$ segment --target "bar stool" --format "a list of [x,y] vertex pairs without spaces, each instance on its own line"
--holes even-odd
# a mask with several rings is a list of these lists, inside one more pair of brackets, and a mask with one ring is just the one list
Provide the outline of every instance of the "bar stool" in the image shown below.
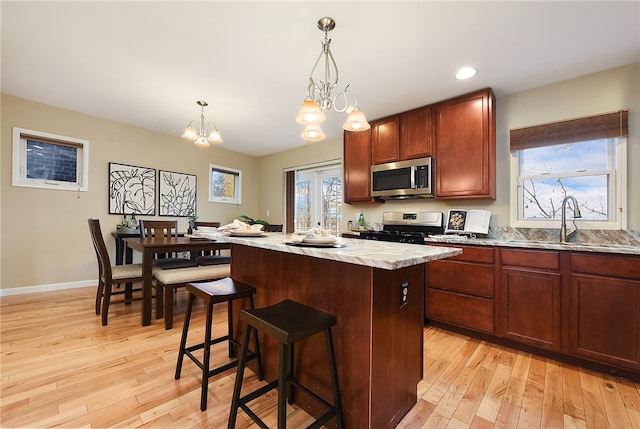
[[[232,361],[214,368],[210,368],[210,346],[228,340],[228,354],[230,359],[234,357],[234,346],[240,346],[239,342],[233,336],[233,318],[232,301],[243,298],[249,298],[250,309],[254,308],[253,296],[256,291],[254,287],[227,277],[216,281],[200,283],[188,283],[186,287],[189,293],[188,307],[185,317],[176,368],[175,379],[180,379],[183,359],[186,354],[202,371],[201,403],[200,408],[204,412],[207,407],[208,385],[209,378],[234,367],[238,364],[238,358]],[[201,298],[207,307],[206,323],[204,341],[198,344],[186,347],[186,343],[193,306],[196,297]],[[212,339],[213,304],[227,302],[228,330],[227,335]],[[258,374],[259,380],[263,380],[263,371],[257,333],[254,338],[254,351],[247,352],[247,346],[243,350],[244,361],[258,358]],[[200,349],[204,349],[203,362],[194,356],[193,352]]]
[[[342,408],[331,329],[337,322],[336,316],[290,300],[286,300],[266,308],[242,310],[239,318],[247,324],[240,354],[228,425],[229,429],[235,428],[238,408],[242,408],[261,428],[267,428],[263,421],[248,407],[248,403],[276,387],[278,392],[278,410],[277,415],[278,429],[286,429],[286,399],[290,405],[293,401],[292,387],[299,389],[328,408],[328,410],[307,428],[318,428],[336,416],[338,429],[344,427]],[[294,378],[294,343],[324,331],[325,335],[333,395],[333,404],[328,402],[298,382]],[[251,330],[257,335],[257,331],[261,331],[276,338],[280,342],[279,378],[240,398],[243,377],[246,361],[249,357],[248,347]]]

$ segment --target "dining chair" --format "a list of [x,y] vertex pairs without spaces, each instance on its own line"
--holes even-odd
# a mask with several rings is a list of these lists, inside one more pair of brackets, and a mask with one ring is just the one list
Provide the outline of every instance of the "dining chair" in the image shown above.
[[282,232],[283,228],[283,225],[281,224],[268,224],[263,226],[263,231],[266,232]]
[[[222,255],[219,249],[206,252],[194,252],[195,261],[200,265],[211,265],[230,264],[230,256]],[[220,226],[220,222],[216,222],[196,221],[194,226],[196,230],[200,227],[209,227],[216,228]]]
[[188,283],[211,281],[230,276],[230,264],[218,264],[214,265],[205,265],[201,266],[172,269],[166,269],[156,268],[154,271],[154,276],[156,280],[156,311],[163,311],[163,314],[157,312],[157,317],[164,317],[165,330],[172,329],[173,325],[174,311],[174,294],[178,287],[186,287]]
[[[177,221],[165,220],[140,220],[139,222],[141,238],[160,237],[178,237],[177,227]],[[172,269],[179,268],[194,267],[198,265],[195,261],[190,258],[183,258],[179,257],[175,254],[157,254],[154,263],[155,266],[163,269]]]
[[108,312],[112,295],[125,294],[125,302],[131,300],[134,291],[140,291],[140,289],[133,289],[133,286],[127,286],[123,289],[113,290],[114,286],[118,288],[120,284],[131,284],[142,281],[142,264],[111,265],[109,256],[105,242],[102,234],[99,220],[90,218],[88,222],[91,237],[98,262],[99,274],[95,305],[96,316],[101,314],[102,325],[106,326],[108,322]]

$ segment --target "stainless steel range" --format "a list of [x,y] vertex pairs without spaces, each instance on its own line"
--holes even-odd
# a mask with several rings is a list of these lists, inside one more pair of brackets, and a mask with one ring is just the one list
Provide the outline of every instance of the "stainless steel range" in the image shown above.
[[444,233],[443,213],[439,212],[383,212],[383,228],[381,231],[365,232],[360,232],[360,238],[374,240],[398,242],[416,244],[424,244],[424,238],[431,235],[439,235]]

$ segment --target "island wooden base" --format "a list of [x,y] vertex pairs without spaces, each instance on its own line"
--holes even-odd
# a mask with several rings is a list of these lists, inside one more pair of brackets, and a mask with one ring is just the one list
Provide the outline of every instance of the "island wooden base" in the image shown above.
[[[423,316],[425,263],[393,271],[240,245],[232,244],[232,278],[254,285],[257,289],[255,301],[257,307],[267,306],[288,298],[336,315],[338,322],[333,332],[346,426],[350,428],[394,428],[417,401],[417,385],[423,374]],[[332,397],[324,337],[319,335],[296,344],[295,359],[296,377],[305,385],[328,400]],[[272,338],[262,335],[260,339],[267,382],[277,378],[278,358],[278,345]],[[297,393],[295,402],[313,415],[320,415],[324,409],[301,393]],[[408,285],[407,303],[401,307],[402,285],[405,281]],[[236,322],[237,332],[245,329]],[[236,320],[239,311],[234,312]]]

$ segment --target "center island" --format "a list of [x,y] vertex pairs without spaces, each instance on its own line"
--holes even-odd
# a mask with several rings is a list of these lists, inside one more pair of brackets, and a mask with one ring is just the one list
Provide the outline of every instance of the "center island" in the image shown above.
[[[290,299],[336,315],[338,321],[333,331],[336,356],[346,428],[394,428],[417,402],[417,385],[423,375],[423,339],[426,262],[462,254],[462,249],[342,238],[345,247],[304,247],[287,244],[291,236],[280,233],[266,233],[260,237],[208,236],[213,239],[231,242],[231,278],[256,286],[255,306],[262,307]],[[303,384],[326,398],[332,398],[324,337],[320,335],[307,339],[296,346],[295,360],[296,376]],[[278,343],[269,337],[260,336],[266,381],[277,379],[278,363]],[[295,402],[311,415],[318,416],[325,410],[302,394],[298,394]],[[237,336],[244,330],[237,320],[242,303],[237,303],[234,313]]]

